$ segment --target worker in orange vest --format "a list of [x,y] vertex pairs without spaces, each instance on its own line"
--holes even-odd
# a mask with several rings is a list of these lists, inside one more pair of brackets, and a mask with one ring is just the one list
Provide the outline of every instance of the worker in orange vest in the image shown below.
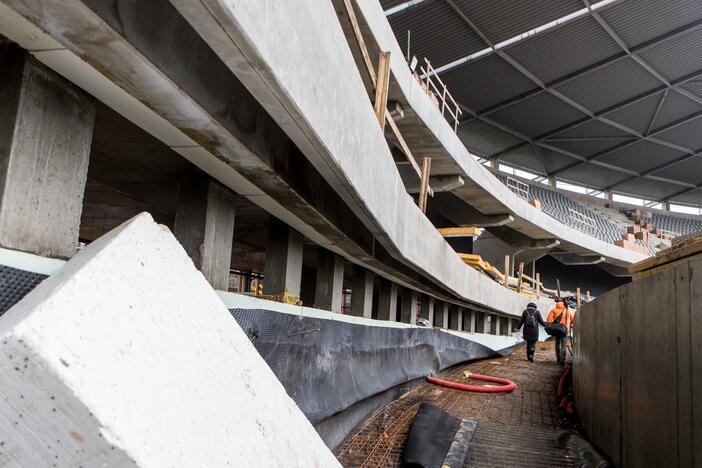
[[549,314],[546,321],[548,323],[559,322],[565,326],[566,330],[566,336],[554,336],[555,340],[555,349],[557,362],[564,366],[566,358],[566,342],[570,329],[574,314],[569,309],[564,300],[559,299],[554,307]]

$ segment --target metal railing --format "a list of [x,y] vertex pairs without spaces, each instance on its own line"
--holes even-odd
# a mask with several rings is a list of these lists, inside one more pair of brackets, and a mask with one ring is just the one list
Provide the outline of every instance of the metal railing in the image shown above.
[[529,192],[530,186],[527,184],[511,177],[507,177],[506,186],[517,195],[525,200],[529,200],[530,195]]
[[577,229],[587,233],[592,234],[597,232],[596,220],[578,211],[568,207],[569,214],[569,218],[571,226]]
[[420,83],[430,97],[435,97],[443,115],[450,122],[448,115],[453,119],[453,124],[454,132],[456,132],[460,116],[462,112],[457,103],[445,85],[439,77],[434,69],[428,59],[424,58],[425,64],[419,66],[421,74],[419,78]]

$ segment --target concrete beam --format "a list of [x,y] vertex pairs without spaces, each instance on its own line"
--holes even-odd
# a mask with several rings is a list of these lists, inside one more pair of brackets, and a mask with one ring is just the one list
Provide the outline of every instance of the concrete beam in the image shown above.
[[58,75],[37,62],[16,46],[0,46],[0,163],[0,246],[56,258],[69,258],[75,254],[78,242],[82,205],[92,141],[95,115],[95,106],[92,98]]
[[228,291],[235,218],[235,194],[206,175],[198,172],[188,172],[182,175],[179,191],[179,200],[175,218],[174,233],[196,266],[215,289]]
[[372,312],[374,273],[362,266],[354,265],[353,270],[351,297],[351,315],[368,318],[371,318]]
[[509,213],[485,215],[451,193],[446,192],[444,193],[436,193],[433,198],[432,209],[459,226],[468,226],[485,227],[502,226],[510,223],[514,221],[513,216]]
[[591,255],[580,255],[572,253],[562,252],[551,252],[550,255],[560,262],[565,265],[573,266],[578,265],[594,265],[602,263],[605,261],[605,257],[601,256]]
[[319,308],[337,313],[341,313],[342,309],[343,289],[344,263],[344,258],[321,247],[318,251],[318,257],[314,306]]
[[378,309],[378,318],[381,320],[398,321],[397,304],[398,306],[398,285],[392,281],[379,277],[378,278],[379,282]]
[[278,295],[287,294],[300,297],[303,252],[304,242],[303,236],[276,218],[271,216],[268,227],[268,242],[266,250],[263,282],[265,295]]
[[340,466],[314,429],[207,282],[203,278],[170,231],[156,224],[148,214],[139,215],[92,243],[7,312],[0,321],[0,374],[3,388],[0,403],[0,436],[3,467],[127,467],[142,468],[160,466],[215,467],[234,466]]
[[416,324],[417,312],[418,293],[415,290],[407,288],[403,288],[401,294],[401,308],[400,321],[405,323]]
[[[464,180],[462,176],[458,175],[443,175],[441,176],[431,176],[429,179],[429,184],[435,194],[439,192],[449,192],[464,185]],[[410,194],[419,193],[420,187],[416,177],[409,180],[405,187]]]

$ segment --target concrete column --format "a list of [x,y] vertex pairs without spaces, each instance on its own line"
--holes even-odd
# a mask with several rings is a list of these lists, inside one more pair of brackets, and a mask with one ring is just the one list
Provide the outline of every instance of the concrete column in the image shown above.
[[665,210],[670,211],[670,203],[669,201],[665,201],[663,202],[662,203],[662,208]]
[[371,271],[358,265],[353,265],[353,271],[351,297],[351,315],[369,318],[371,318],[372,314],[373,286],[374,275]]
[[441,328],[446,329],[450,328],[449,327],[450,313],[450,306],[447,302],[442,302],[441,305]]
[[340,256],[328,250],[320,248],[318,251],[318,257],[314,303],[315,307],[331,311],[337,313],[341,313],[342,307],[343,280],[344,272],[344,259]]
[[489,328],[489,332],[490,334],[495,335],[499,334],[499,321],[497,316],[493,314],[490,314],[489,317],[490,323]]
[[548,185],[553,188],[555,189],[557,186],[556,182],[557,182],[555,177],[548,177]]
[[494,159],[490,159],[489,163],[491,167],[497,170],[498,168],[499,170],[499,162],[496,158]]
[[52,71],[37,62],[16,46],[0,46],[0,246],[57,258],[69,258],[75,253],[78,243],[79,229],[95,116],[95,106],[92,98]]
[[477,312],[476,310],[475,329],[476,333],[485,333],[486,329],[487,329],[486,324],[486,319],[487,321],[486,314],[483,312]]
[[276,218],[270,217],[268,227],[268,242],[266,250],[263,282],[265,295],[280,295],[285,293],[296,297],[300,295],[304,240],[303,236],[286,224]]
[[397,312],[398,288],[396,283],[383,278],[379,278],[378,313],[378,318],[381,320],[398,321]]
[[455,328],[459,331],[463,331],[464,323],[464,310],[461,306],[457,307],[457,328]]
[[475,313],[474,311],[470,309],[466,309],[464,313],[464,329],[469,332],[475,332]]
[[510,319],[506,317],[500,317],[500,334],[506,336],[510,334]]
[[414,290],[403,287],[401,295],[401,314],[400,321],[405,323],[416,324],[418,293]]
[[434,321],[434,315],[435,301],[433,297],[425,294],[420,295],[421,305],[421,317],[426,318],[433,327]]
[[175,216],[174,234],[190,257],[214,289],[227,291],[229,283],[235,215],[235,194],[215,181],[205,174],[193,171],[185,173],[181,178],[179,190],[179,201]]
[[613,195],[612,191],[605,191],[604,194],[605,199],[609,201],[613,201]]

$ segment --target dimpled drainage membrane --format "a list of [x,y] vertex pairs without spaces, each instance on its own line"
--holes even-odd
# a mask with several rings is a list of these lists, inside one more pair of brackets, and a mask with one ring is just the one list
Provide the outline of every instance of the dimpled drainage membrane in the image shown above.
[[590,445],[559,416],[555,394],[562,368],[556,364],[552,342],[537,344],[536,363],[526,362],[524,347],[506,358],[488,359],[454,368],[443,377],[448,380],[467,383],[464,371],[511,379],[519,386],[514,392],[505,394],[479,394],[423,384],[371,415],[334,452],[344,467],[399,467],[405,441],[415,415],[421,403],[431,403],[455,417],[477,421],[477,426],[463,467],[582,467],[607,466],[606,462],[594,451]]
[[43,280],[48,276],[7,266],[0,265],[0,315],[4,314],[5,312],[20,300]]

